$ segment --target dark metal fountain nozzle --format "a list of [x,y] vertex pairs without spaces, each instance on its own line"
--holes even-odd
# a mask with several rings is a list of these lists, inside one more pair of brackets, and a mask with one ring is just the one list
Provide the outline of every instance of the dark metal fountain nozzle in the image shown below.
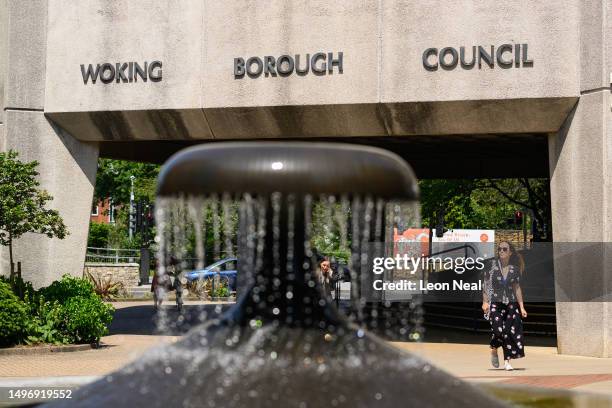
[[200,145],[178,152],[167,161],[160,173],[157,192],[160,196],[209,194],[214,193],[238,193],[270,194],[275,192],[301,194],[333,194],[366,195],[386,199],[418,200],[418,182],[408,164],[397,155],[378,148],[336,143],[278,142],[221,142]]

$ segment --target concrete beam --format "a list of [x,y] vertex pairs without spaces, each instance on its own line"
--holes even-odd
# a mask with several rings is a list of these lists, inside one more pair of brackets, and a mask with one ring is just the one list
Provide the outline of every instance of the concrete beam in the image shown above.
[[85,112],[47,112],[48,117],[80,140],[89,141],[188,140],[291,138],[399,136],[434,135],[537,133],[557,132],[577,100],[576,96],[563,98],[523,99],[376,104],[284,106],[171,110]]
[[63,113],[47,113],[48,117],[71,134],[84,141],[103,141],[174,140],[210,139],[214,137],[201,109],[167,109],[165,110],[140,110],[118,111],[75,112]]

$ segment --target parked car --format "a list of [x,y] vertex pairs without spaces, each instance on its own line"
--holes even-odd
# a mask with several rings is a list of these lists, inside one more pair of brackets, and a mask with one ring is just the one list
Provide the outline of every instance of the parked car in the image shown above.
[[228,283],[228,287],[230,291],[236,291],[237,263],[237,258],[227,258],[216,262],[208,266],[203,269],[190,271],[185,274],[185,278],[188,284],[200,280],[212,279],[217,275],[219,275],[221,279],[226,279]]

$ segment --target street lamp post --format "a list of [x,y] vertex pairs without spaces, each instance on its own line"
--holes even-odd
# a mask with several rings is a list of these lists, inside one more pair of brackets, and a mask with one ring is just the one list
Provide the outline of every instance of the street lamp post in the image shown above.
[[135,176],[131,175],[130,178],[131,185],[130,196],[129,220],[129,229],[128,227],[129,239],[131,240],[133,239],[134,229],[134,184]]

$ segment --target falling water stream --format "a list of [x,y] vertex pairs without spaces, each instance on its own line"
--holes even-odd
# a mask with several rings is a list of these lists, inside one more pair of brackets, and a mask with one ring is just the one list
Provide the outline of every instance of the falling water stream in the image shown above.
[[[350,291],[342,302],[342,311],[348,315],[351,321],[376,329],[384,309],[384,302],[373,302],[366,308],[367,299],[361,295],[361,286],[369,283],[371,269],[368,258],[372,253],[371,243],[383,243],[394,227],[402,229],[419,225],[418,206],[413,202],[387,202],[369,197],[338,197],[331,195],[296,197],[292,195],[286,196],[287,210],[283,213],[280,203],[282,196],[278,192],[268,197],[254,197],[248,193],[235,198],[227,194],[219,195],[159,198],[156,209],[159,275],[169,273],[185,283],[185,273],[192,270],[202,270],[203,266],[224,259],[233,258],[238,251],[240,268],[238,298],[241,290],[253,285],[265,264],[263,250],[266,240],[266,220],[272,220],[272,273],[277,279],[294,280],[295,209],[303,211],[303,223],[299,223],[304,239],[300,244],[307,261],[304,267],[307,285],[316,285],[315,271],[322,256],[329,256],[335,265],[339,265],[342,281],[350,285]],[[384,329],[386,335],[391,338],[405,340],[417,340],[422,337],[423,327],[418,317],[421,309],[420,296],[412,296],[401,311],[396,312],[397,325],[388,324]],[[162,333],[170,332],[168,310],[163,307],[158,314],[158,331]],[[196,296],[206,299],[211,295],[194,285],[190,286]],[[286,258],[281,266],[280,241],[287,242]],[[281,231],[280,219],[286,217],[286,229]],[[266,298],[256,300],[260,307],[266,307]],[[211,318],[204,310],[198,322]],[[281,295],[291,299],[293,293],[289,290]],[[211,232],[211,242],[206,242],[207,231]],[[228,284],[220,280],[217,285]],[[286,270],[287,277],[280,276]]]

